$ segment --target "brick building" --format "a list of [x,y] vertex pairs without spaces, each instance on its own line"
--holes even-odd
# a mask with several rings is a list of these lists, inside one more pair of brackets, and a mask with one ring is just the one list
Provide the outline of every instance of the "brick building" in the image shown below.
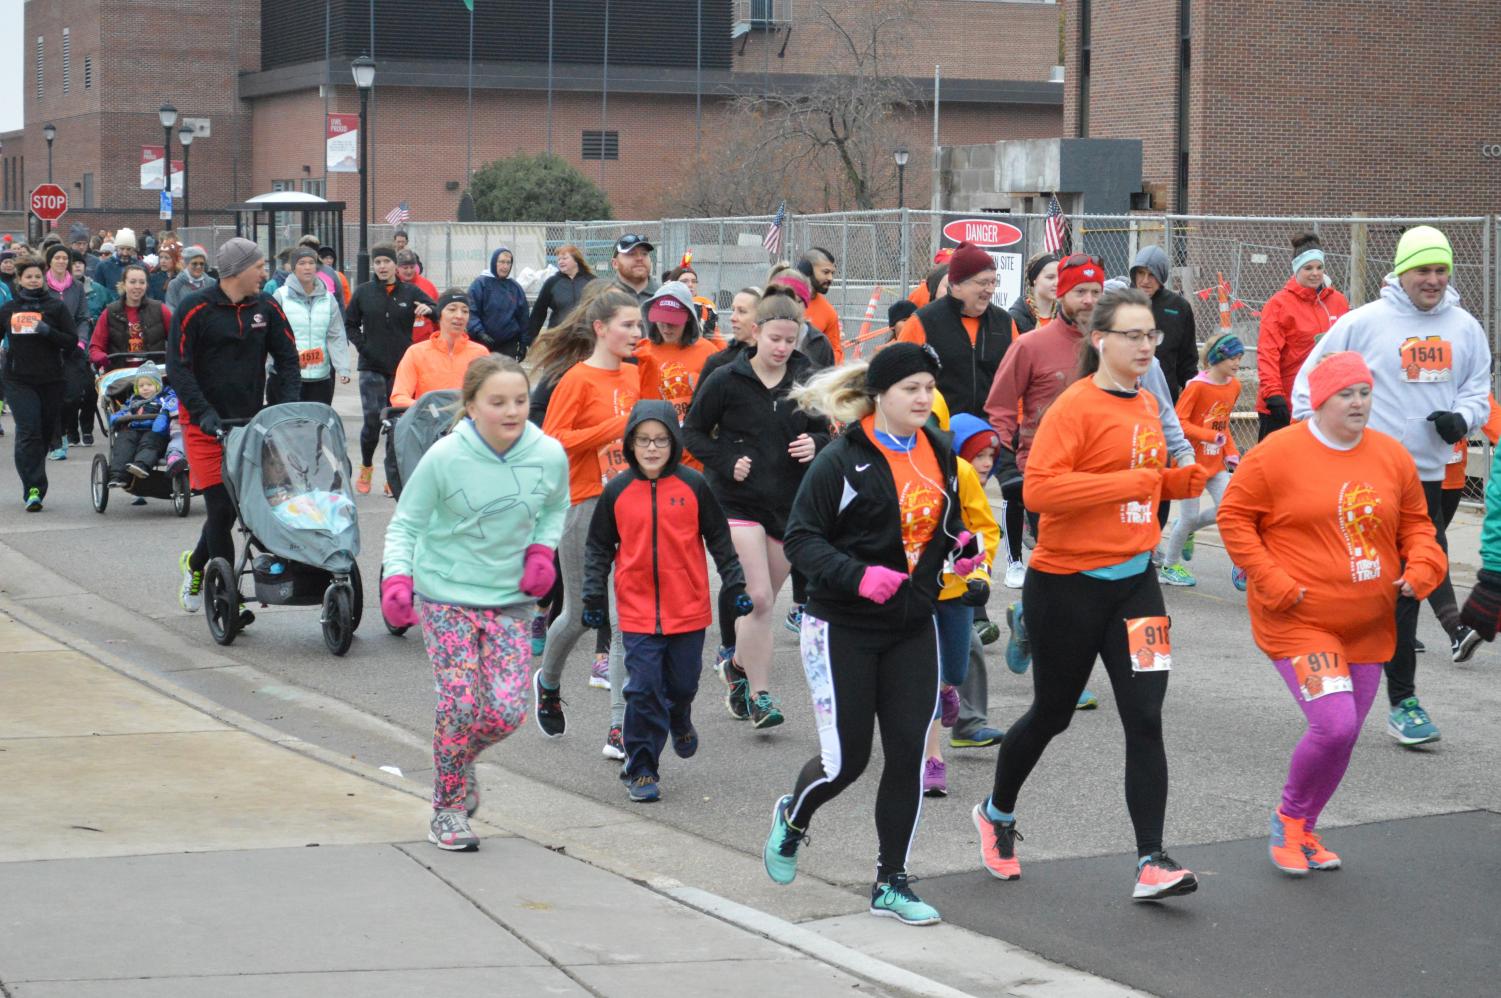
[[[379,65],[371,105],[371,215],[378,217],[403,200],[417,220],[453,219],[465,184],[469,14],[461,0],[166,0],[147,9],[119,0],[55,0],[26,4],[26,125],[20,137],[0,137],[5,183],[0,190],[0,228],[17,228],[26,192],[47,177],[42,124],[55,123],[54,180],[69,188],[75,206],[68,219],[86,219],[91,208],[115,221],[153,224],[157,193],[138,189],[140,146],[161,144],[156,107],[169,100],[186,116],[210,119],[212,132],[192,145],[190,165],[193,220],[208,221],[212,210],[273,189],[296,189],[357,205],[357,175],[324,172],[325,112],[356,113],[360,104],[348,68],[353,57],[369,52]],[[822,9],[848,22],[901,10],[907,26],[882,41],[886,71],[910,78],[912,92],[923,96],[899,129],[915,152],[907,175],[908,205],[927,202],[933,69],[943,63],[941,144],[1056,136],[1062,124],[1062,85],[1051,79],[1058,59],[1059,6],[1046,0],[661,0],[646,5],[594,0],[556,5],[529,0],[482,0],[475,5],[472,166],[520,151],[554,150],[602,185],[620,218],[655,217],[692,168],[692,153],[721,140],[736,95],[816,89],[836,72]]]
[[1469,214],[1496,211],[1501,194],[1501,106],[1492,96],[1501,85],[1501,5],[1491,0],[1433,0],[1423,6],[1366,0],[1329,0],[1315,5],[1288,0],[1233,4],[1201,0],[1064,0],[1066,55],[1064,135],[1142,140],[1144,186],[1155,193],[1155,208],[1213,214]]

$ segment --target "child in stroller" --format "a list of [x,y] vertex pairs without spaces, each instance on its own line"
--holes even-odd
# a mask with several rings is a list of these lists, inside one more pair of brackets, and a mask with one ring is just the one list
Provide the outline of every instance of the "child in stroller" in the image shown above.
[[134,370],[134,392],[110,418],[113,429],[109,470],[109,485],[114,488],[128,484],[127,474],[144,480],[160,459],[170,443],[170,432],[178,407],[176,395],[170,388],[164,388],[161,375],[155,364],[148,361]]

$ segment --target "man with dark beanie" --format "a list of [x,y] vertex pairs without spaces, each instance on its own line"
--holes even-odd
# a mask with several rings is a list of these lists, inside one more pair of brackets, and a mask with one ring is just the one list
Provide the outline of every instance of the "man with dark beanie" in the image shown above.
[[991,254],[966,241],[956,247],[949,261],[948,292],[917,311],[914,316],[902,324],[898,340],[932,346],[943,365],[937,376],[937,386],[951,414],[966,413],[984,417],[984,401],[1014,335],[1010,314],[991,302],[997,286],[996,264]]
[[[380,413],[389,405],[396,369],[412,340],[412,325],[417,318],[434,314],[436,302],[414,285],[402,282],[397,272],[396,249],[392,244],[379,244],[370,251],[374,278],[355,289],[345,314],[347,338],[359,353],[358,380],[363,416],[360,438],[361,465],[355,491],[367,495],[371,488],[374,452],[380,437]],[[385,485],[385,496],[394,497],[389,480]],[[388,459],[391,442],[387,440]]]

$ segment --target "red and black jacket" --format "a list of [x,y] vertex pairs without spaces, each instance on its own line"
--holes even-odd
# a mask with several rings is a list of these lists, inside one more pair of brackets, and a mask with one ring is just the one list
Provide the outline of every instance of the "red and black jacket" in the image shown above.
[[279,305],[269,296],[257,293],[237,303],[231,302],[218,284],[184,298],[173,318],[167,345],[167,376],[190,423],[201,426],[204,414],[210,410],[222,419],[243,419],[255,415],[264,405],[267,356],[273,360],[280,380],[280,399],[298,401],[301,391],[298,350],[289,324]]
[[[726,517],[704,479],[696,470],[679,467],[683,449],[675,408],[663,400],[644,400],[634,405],[625,430],[625,457],[631,468],[615,477],[605,488],[592,515],[586,546],[583,598],[585,609],[604,609],[605,587],[612,563],[615,569],[614,592],[619,625],[623,632],[662,635],[687,633],[707,628],[713,622],[704,548],[714,559],[723,587],[745,589],[744,575],[733,547]],[[639,470],[630,441],[639,423],[648,420],[660,421],[673,439],[668,463],[657,479],[648,478]]]

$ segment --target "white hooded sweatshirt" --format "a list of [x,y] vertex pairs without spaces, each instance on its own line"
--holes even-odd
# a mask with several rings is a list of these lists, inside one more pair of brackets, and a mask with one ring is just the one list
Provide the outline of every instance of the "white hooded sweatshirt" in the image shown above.
[[1403,290],[1396,275],[1388,273],[1379,299],[1344,314],[1318,342],[1298,373],[1292,392],[1293,417],[1300,420],[1310,416],[1309,373],[1326,354],[1350,350],[1361,353],[1374,378],[1370,426],[1401,441],[1413,457],[1421,480],[1428,482],[1442,480],[1446,465],[1455,455],[1454,445],[1444,442],[1427,416],[1436,411],[1458,412],[1471,430],[1489,418],[1491,351],[1481,323],[1459,306],[1460,295],[1451,285],[1434,309],[1419,311]]

